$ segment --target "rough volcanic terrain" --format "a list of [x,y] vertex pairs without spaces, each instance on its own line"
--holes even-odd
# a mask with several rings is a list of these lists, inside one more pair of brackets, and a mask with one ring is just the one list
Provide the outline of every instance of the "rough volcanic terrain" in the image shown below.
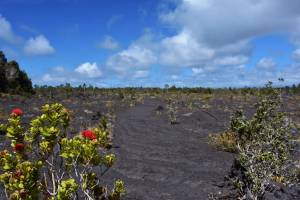
[[[199,106],[190,110],[179,106],[179,124],[170,124],[167,114],[165,101],[157,97],[146,97],[144,101],[132,106],[121,105],[120,100],[113,100],[116,106],[116,120],[114,124],[113,141],[113,150],[117,155],[117,160],[115,164],[103,177],[103,182],[109,185],[113,179],[121,178],[125,181],[127,193],[123,199],[128,200],[206,200],[211,193],[217,194],[222,188],[224,178],[230,170],[235,155],[217,150],[208,143],[208,134],[221,132],[227,128],[231,112],[242,105],[249,114],[253,111],[253,103],[220,99],[213,99],[209,101],[198,101]],[[13,107],[21,107],[24,111],[24,125],[28,126],[29,121],[35,116],[40,113],[39,109],[46,103],[57,102],[64,104],[68,109],[72,110],[72,121],[69,133],[75,134],[87,127],[95,125],[101,115],[107,111],[105,106],[107,99],[102,97],[92,98],[83,98],[76,97],[68,99],[49,99],[34,96],[29,98],[9,96],[0,99],[0,123],[4,123]],[[297,100],[288,100],[287,107],[291,112],[292,118],[299,119],[299,104]],[[9,147],[9,143],[4,140],[4,136],[0,136],[1,142],[1,149]],[[0,199],[5,198],[0,195]]]
[[[222,127],[217,121],[206,113],[202,112],[198,112],[186,115],[181,115],[179,124],[171,125],[166,116],[162,115],[158,116],[155,112],[156,107],[161,103],[156,100],[148,99],[144,103],[132,108],[119,112],[114,137],[114,143],[118,148],[116,149],[118,160],[115,166],[111,169],[107,175],[110,178],[121,178],[125,180],[128,193],[124,199],[143,199],[147,200],[154,199],[187,199],[208,199],[208,194],[218,191],[217,185],[223,180],[233,161],[233,155],[223,152],[217,151],[208,144],[207,140],[208,128],[212,131],[216,131]],[[185,121],[198,121],[198,123],[185,123]]]

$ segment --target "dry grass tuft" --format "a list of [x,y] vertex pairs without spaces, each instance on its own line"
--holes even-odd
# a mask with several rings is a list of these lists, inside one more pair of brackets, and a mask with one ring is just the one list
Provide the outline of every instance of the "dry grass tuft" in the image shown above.
[[8,114],[6,114],[0,107],[0,120],[6,120],[8,118]]
[[228,131],[225,131],[225,132],[217,134],[210,134],[209,137],[209,143],[216,147],[217,149],[222,150],[227,152],[236,153],[237,153],[237,143],[238,139],[236,134],[232,132]]

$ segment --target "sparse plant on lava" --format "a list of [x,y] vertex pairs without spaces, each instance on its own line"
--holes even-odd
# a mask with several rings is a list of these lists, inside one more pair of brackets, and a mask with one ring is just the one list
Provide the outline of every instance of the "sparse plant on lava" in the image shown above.
[[167,102],[167,111],[170,123],[172,124],[176,124],[179,123],[178,120],[178,109],[177,102],[173,101],[172,99],[168,99]]

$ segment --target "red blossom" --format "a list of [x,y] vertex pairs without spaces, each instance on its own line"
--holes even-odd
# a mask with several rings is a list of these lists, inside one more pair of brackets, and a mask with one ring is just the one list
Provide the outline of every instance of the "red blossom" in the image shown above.
[[82,136],[91,140],[96,140],[97,138],[94,132],[90,130],[86,130],[82,132]]
[[18,144],[15,144],[14,150],[17,151],[22,151],[24,149],[25,145],[21,143],[16,143]]
[[16,108],[12,110],[11,115],[20,116],[24,115],[23,114],[23,112],[20,108]]

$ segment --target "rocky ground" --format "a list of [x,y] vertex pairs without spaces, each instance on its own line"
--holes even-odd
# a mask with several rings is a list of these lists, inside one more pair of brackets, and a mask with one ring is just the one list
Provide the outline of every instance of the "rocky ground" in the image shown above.
[[157,106],[163,103],[155,99],[147,99],[144,103],[119,113],[115,131],[114,144],[118,146],[116,150],[119,159],[114,167],[107,175],[108,178],[114,178],[121,177],[126,183],[128,193],[124,199],[133,200],[143,199],[147,200],[154,199],[207,199],[209,194],[218,191],[218,183],[222,182],[232,163],[233,159],[233,155],[223,152],[219,152],[209,145],[207,141],[207,133],[218,131],[223,128],[215,119],[203,112],[196,112],[189,115],[180,115],[179,124],[171,125],[164,114],[157,115],[156,110]]
[[[179,199],[194,200],[208,199],[210,194],[215,194],[220,191],[224,192],[224,178],[230,171],[235,155],[217,150],[208,143],[208,134],[222,132],[228,125],[231,112],[241,106],[249,113],[253,112],[253,103],[235,100],[214,99],[207,101],[198,101],[199,106],[191,110],[179,106],[179,124],[170,124],[166,112],[166,106],[162,98],[152,97],[146,97],[144,101],[132,107],[120,104],[120,100],[114,100],[116,106],[116,117],[112,150],[117,154],[116,164],[104,175],[103,182],[108,183],[113,179],[122,178],[126,184],[127,193],[124,199],[129,200],[152,200],[156,199],[167,200]],[[101,115],[107,111],[105,105],[108,99],[102,98],[84,98],[76,97],[68,99],[56,99],[50,100],[39,97],[23,98],[17,97],[6,97],[0,99],[0,123],[4,121],[12,108],[19,107],[25,111],[24,124],[28,125],[29,120],[39,112],[40,107],[46,103],[57,102],[62,103],[73,112],[73,120],[70,131],[75,134],[84,129],[95,124]],[[289,109],[293,111],[291,115],[296,119],[300,110],[300,106],[297,100],[289,100],[287,104]],[[1,136],[1,149],[6,147],[7,143],[3,140],[4,136]]]

